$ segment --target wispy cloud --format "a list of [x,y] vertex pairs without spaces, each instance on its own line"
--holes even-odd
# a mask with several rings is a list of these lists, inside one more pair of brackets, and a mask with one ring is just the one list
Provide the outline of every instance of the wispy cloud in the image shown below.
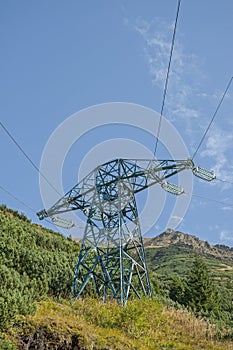
[[169,221],[168,225],[175,229],[179,224],[180,229],[181,228],[182,228],[184,224],[185,220],[184,221],[184,217],[181,217],[176,215],[172,215]]
[[[211,88],[205,89],[205,85],[208,79],[204,71],[204,63],[201,57],[187,51],[183,44],[182,35],[177,31],[169,80],[167,97],[165,107],[165,116],[177,125],[182,132],[182,135],[187,142],[191,153],[194,152],[209,122],[211,115],[206,115],[206,107],[211,104],[210,110],[214,111],[215,106],[219,102],[222,92]],[[141,19],[139,19],[130,24],[143,40],[144,50],[152,81],[154,85],[163,91],[166,77],[173,30],[174,25],[157,19],[149,22]],[[199,154],[203,157],[209,157],[211,165],[215,171],[218,178],[233,182],[233,169],[230,152],[232,153],[233,143],[233,135],[227,128],[232,126],[232,118],[226,116],[227,127],[224,131],[222,126],[215,122],[214,127],[212,126],[200,150],[205,149]],[[232,101],[232,97],[229,91],[224,102]],[[226,184],[221,183],[221,189],[229,188],[230,184]],[[215,184],[220,183],[216,181]]]
[[[170,72],[167,97],[165,107],[165,116],[170,118],[171,122],[176,122],[182,124],[183,131],[189,138],[189,143],[195,147],[197,138],[200,138],[202,133],[206,128],[210,116],[206,114],[206,107],[210,104],[214,106],[219,100],[222,92],[216,89],[204,89],[208,79],[204,70],[204,60],[195,54],[187,51],[183,43],[183,34],[178,31],[176,34],[176,38]],[[157,18],[149,22],[142,19],[138,19],[133,23],[128,22],[140,36],[143,41],[145,55],[153,84],[163,92],[167,71],[174,24],[163,21]],[[225,100],[233,99],[229,91]],[[230,124],[233,118],[229,118]],[[198,119],[198,127],[196,125]]]
[[[196,147],[208,124],[210,116],[206,114],[205,108],[212,109],[219,100],[221,96],[221,91],[216,91],[206,92],[204,88],[206,76],[204,72],[204,63],[202,59],[193,53],[187,52],[185,48],[182,44],[182,39],[177,32],[170,73],[167,98],[165,106],[166,110],[165,115],[180,128],[182,128],[182,136],[187,140],[188,139],[190,151],[194,152]],[[173,30],[173,24],[156,19],[150,22],[140,19],[133,24],[133,27],[143,40],[144,44],[144,50],[153,84],[163,92],[166,77]],[[226,130],[222,130],[215,124],[208,134],[202,149],[205,147],[201,154],[202,157],[209,157],[218,178],[224,179],[228,181],[233,181],[233,169],[229,164],[230,157],[229,152],[232,151],[233,137],[232,133]],[[222,184],[222,188],[229,188],[229,183]],[[229,92],[226,97],[228,101],[232,99]]]
[[223,241],[229,242],[233,242],[233,231],[231,230],[222,230],[220,233],[220,240]]
[[[200,115],[200,111],[191,103],[193,95],[197,95],[197,86],[204,75],[200,71],[200,59],[192,53],[186,53],[178,38],[177,37],[173,54],[172,65],[170,73],[169,86],[169,92],[166,105],[167,111],[170,117],[174,120],[178,117],[187,122],[190,119],[197,119]],[[134,29],[138,32],[143,39],[144,43],[144,49],[153,83],[162,90],[165,82],[171,45],[171,41],[173,29],[173,24],[165,23],[158,19],[157,19],[149,23],[140,19],[134,25]],[[205,96],[204,91],[201,96],[201,97]]]
[[222,210],[227,211],[233,211],[233,206],[226,206],[222,207]]
[[[216,174],[217,178],[231,182],[233,182],[233,168],[232,163],[229,163],[228,159],[231,159],[230,153],[232,153],[233,143],[233,135],[231,131],[222,130],[216,126],[213,130],[212,129],[207,137],[207,139],[204,150],[199,154],[203,157],[207,157],[211,158],[213,164],[213,168]],[[225,189],[229,188],[231,185],[226,182],[222,188]]]

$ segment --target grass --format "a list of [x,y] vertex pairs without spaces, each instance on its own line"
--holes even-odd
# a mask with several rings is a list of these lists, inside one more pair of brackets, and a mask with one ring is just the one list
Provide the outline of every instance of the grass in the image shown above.
[[[75,302],[68,301],[56,302],[51,299],[38,303],[37,311],[34,316],[20,316],[8,336],[8,344],[16,344],[14,348],[23,349],[23,342],[34,342],[34,347],[30,348],[36,348],[36,342],[39,338],[40,343],[45,341],[46,345],[46,349],[56,349],[63,344],[77,344],[77,349],[96,350],[104,349],[121,350],[131,349],[138,350],[171,349],[201,349],[228,350],[233,349],[233,344],[230,340],[221,341],[217,339],[217,331],[214,326],[201,319],[198,319],[186,310],[177,310],[171,307],[166,307],[158,301],[149,299],[145,299],[129,301],[126,307],[119,305],[114,302],[108,302],[104,304],[99,300],[91,299],[79,300]],[[2,349],[14,349],[10,346]]]
[[[181,277],[185,275],[188,271],[192,265],[196,255],[195,251],[188,250],[182,247],[172,246],[171,247],[155,248],[148,248],[144,251],[146,252],[147,264],[150,271],[155,271],[159,275],[164,276],[176,274],[180,275]],[[210,272],[211,277],[218,282],[221,278],[221,281],[226,283],[233,280],[233,266],[231,262],[223,262],[215,258],[211,257],[207,257],[202,254],[201,256],[203,260],[206,264]]]

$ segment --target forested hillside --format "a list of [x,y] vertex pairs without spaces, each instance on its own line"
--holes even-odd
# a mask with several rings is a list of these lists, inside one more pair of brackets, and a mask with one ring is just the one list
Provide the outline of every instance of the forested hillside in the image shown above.
[[[213,318],[215,323],[229,325],[232,329],[233,325],[233,249],[225,246],[212,246],[207,242],[202,241],[195,236],[173,231],[170,229],[156,237],[146,241],[146,255],[148,267],[152,277],[152,282],[155,282],[155,289],[159,295],[163,295],[176,302],[187,307],[191,307],[197,315],[206,316]],[[210,306],[211,310],[207,311]]]
[[0,279],[1,283],[0,288],[0,327],[10,327],[14,321],[15,315],[20,314],[27,314],[35,312],[35,302],[43,299],[47,296],[58,296],[65,297],[69,295],[71,283],[79,249],[78,245],[65,238],[59,234],[31,223],[24,214],[20,214],[16,211],[0,206]]
[[[125,308],[112,301],[103,304],[101,300],[87,296],[88,290],[79,301],[74,301],[70,294],[73,275],[79,250],[79,245],[70,239],[52,231],[32,223],[26,216],[1,205],[0,210],[0,350],[21,349],[55,349],[62,350],[71,349],[75,350],[140,349],[232,349],[232,321],[230,315],[232,311],[232,304],[228,304],[229,292],[225,283],[224,294],[209,273],[205,262],[197,257],[189,271],[183,270],[181,274],[177,273],[181,271],[177,256],[174,251],[168,253],[173,255],[174,268],[167,269],[166,265],[158,264],[161,260],[161,255],[156,257],[152,254],[153,249],[148,248],[147,252],[152,285],[154,294],[152,299],[131,299]],[[202,290],[196,293],[198,281],[198,288]],[[200,300],[200,295],[205,297]]]
[[[205,263],[211,277],[219,287],[228,289],[233,296],[233,249],[226,246],[218,246],[221,248],[212,247],[208,242],[204,242],[196,238],[193,241],[193,236],[182,233],[178,241],[173,240],[175,232],[164,235],[164,233],[146,242],[146,251],[147,263],[150,271],[155,273],[163,279],[167,276],[173,277],[172,276],[177,275],[182,278],[189,271],[197,257],[200,257]],[[208,248],[204,250],[203,246]]]

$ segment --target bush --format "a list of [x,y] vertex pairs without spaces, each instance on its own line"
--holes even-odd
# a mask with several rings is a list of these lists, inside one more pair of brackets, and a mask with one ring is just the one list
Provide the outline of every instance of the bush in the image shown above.
[[20,314],[24,315],[31,314],[35,311],[35,302],[43,299],[48,296],[66,296],[70,294],[71,289],[71,285],[79,248],[74,242],[63,237],[62,235],[54,233],[37,225],[31,224],[24,215],[12,210],[8,209],[4,206],[0,206],[0,279],[1,283],[0,288],[0,330],[10,327],[14,321],[16,315]]

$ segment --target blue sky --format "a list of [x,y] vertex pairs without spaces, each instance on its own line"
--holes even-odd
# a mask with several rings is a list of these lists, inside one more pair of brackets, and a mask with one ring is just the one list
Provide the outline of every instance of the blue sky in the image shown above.
[[[98,104],[112,102],[125,102],[139,104],[159,112],[161,108],[163,90],[177,2],[172,0],[142,1],[112,1],[48,1],[10,0],[0,4],[0,70],[1,120],[35,163],[39,166],[46,142],[57,127],[71,115],[85,108]],[[232,19],[233,7],[232,1],[191,0],[181,2],[178,26],[164,115],[181,134],[191,155],[199,142],[213,114],[232,73],[233,51],[232,43],[233,23]],[[219,243],[233,246],[233,185],[219,181],[209,184],[195,179],[192,200],[188,211],[178,229],[195,235],[214,244]],[[233,90],[232,86],[195,160],[196,164],[216,170],[217,177],[233,182],[232,170],[233,126],[232,110],[233,104]],[[1,155],[1,185],[34,209],[39,211],[43,206],[40,194],[38,174],[1,129],[0,133]],[[128,138],[140,142],[153,151],[155,141],[142,133],[138,135],[132,129],[110,126],[96,129],[84,139],[77,141],[64,163],[63,187],[67,192],[76,182],[79,164],[94,145],[112,138]],[[34,221],[38,222],[36,215],[1,190],[0,202],[25,213]],[[170,207],[175,199],[171,198],[162,214],[149,234],[156,235],[165,229]],[[226,204],[210,201],[204,198],[211,198]],[[116,149],[111,158],[119,156]],[[158,158],[163,150],[158,148]]]

